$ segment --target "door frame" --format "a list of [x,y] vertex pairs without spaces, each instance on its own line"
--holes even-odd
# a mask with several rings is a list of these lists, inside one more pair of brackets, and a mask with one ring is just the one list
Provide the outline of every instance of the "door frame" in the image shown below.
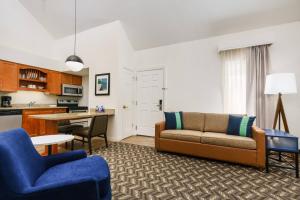
[[[142,72],[158,70],[162,70],[163,74],[163,86],[162,91],[163,89],[163,94],[162,98],[163,98],[162,112],[164,112],[167,104],[166,101],[167,97],[166,99],[167,87],[166,88],[167,83],[166,68],[162,66],[158,66],[160,67],[151,67],[143,68],[139,70],[136,70],[135,73],[136,78],[135,85],[135,102],[137,102],[137,97],[138,89],[137,84],[138,80],[137,75],[138,77],[138,72]],[[135,104],[134,119],[135,128],[134,129],[135,135],[139,135],[136,128],[138,125],[137,118],[138,112],[137,108],[137,104]]]
[[[132,130],[132,134],[130,136],[126,136],[129,137],[135,135],[136,135],[136,131],[135,127],[136,123],[136,104],[133,103],[134,102],[136,102],[136,87],[137,83],[136,79],[134,79],[133,84],[133,89],[132,106],[133,106],[132,111],[132,123],[133,125]],[[136,76],[136,71],[127,67],[124,67],[120,70],[125,70],[131,72],[135,78]],[[124,137],[125,133],[124,134],[123,123],[123,118],[121,124],[122,137],[123,139],[127,137]],[[123,102],[119,102],[119,108],[122,112],[123,110]],[[119,89],[120,88],[123,86],[119,85]],[[123,117],[123,112],[122,114],[122,119]],[[122,84],[122,80],[120,83]]]

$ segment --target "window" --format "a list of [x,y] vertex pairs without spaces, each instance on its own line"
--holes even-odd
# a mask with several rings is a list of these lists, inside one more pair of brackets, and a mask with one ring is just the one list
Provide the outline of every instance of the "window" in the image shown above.
[[220,52],[222,60],[223,80],[223,105],[225,113],[238,114],[246,114],[246,90],[247,88],[246,84],[247,78],[247,54],[246,49],[236,49],[234,50],[228,50]]

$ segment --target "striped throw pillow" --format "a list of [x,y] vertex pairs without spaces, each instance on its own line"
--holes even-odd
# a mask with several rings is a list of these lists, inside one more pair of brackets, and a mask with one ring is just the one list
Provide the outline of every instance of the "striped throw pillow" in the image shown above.
[[176,129],[183,129],[183,123],[182,116],[182,112],[165,112],[164,115],[165,113],[166,128],[167,130]]
[[242,116],[229,115],[229,120],[228,124],[227,133],[229,135],[234,135],[248,137],[252,137],[252,126],[256,117]]

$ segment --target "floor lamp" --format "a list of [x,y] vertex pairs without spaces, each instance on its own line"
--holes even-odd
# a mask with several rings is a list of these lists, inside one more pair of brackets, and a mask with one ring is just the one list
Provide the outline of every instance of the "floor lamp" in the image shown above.
[[265,90],[265,94],[274,95],[278,95],[277,107],[276,108],[274,120],[273,125],[273,129],[276,129],[277,123],[278,121],[278,129],[281,130],[281,117],[285,131],[289,133],[289,130],[286,117],[284,110],[283,103],[281,98],[283,94],[293,94],[297,93],[297,88],[295,74],[291,73],[276,73],[274,74],[267,75],[266,79]]

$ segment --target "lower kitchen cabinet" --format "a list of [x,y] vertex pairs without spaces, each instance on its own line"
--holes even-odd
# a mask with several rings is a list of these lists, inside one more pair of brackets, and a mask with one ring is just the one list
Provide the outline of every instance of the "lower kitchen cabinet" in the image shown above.
[[[43,120],[33,119],[28,116],[32,115],[45,114],[65,113],[66,113],[67,109],[65,108],[43,108],[39,109],[35,108],[33,109],[24,109],[22,113],[22,128],[24,128],[31,137],[34,136],[44,135],[45,133],[45,124]],[[57,133],[52,133],[55,134]]]

